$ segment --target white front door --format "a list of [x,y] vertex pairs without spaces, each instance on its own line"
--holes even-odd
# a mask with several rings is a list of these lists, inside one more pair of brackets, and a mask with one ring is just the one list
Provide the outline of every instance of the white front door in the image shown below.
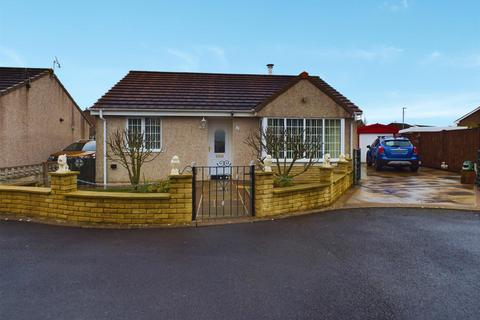
[[[232,124],[230,119],[226,120],[218,120],[209,120],[208,123],[208,166],[217,167],[231,167],[231,157],[232,153],[231,144],[231,128]],[[222,173],[219,170],[218,174],[227,174],[227,173],[222,171]],[[230,172],[230,168],[228,171]]]

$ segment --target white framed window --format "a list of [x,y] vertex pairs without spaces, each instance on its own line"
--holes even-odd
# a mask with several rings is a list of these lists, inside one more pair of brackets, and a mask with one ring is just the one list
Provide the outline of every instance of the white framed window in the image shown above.
[[[329,153],[332,159],[338,159],[341,153],[344,153],[345,148],[344,143],[344,136],[345,132],[344,125],[344,119],[340,118],[263,118],[262,125],[265,128],[272,128],[274,133],[280,134],[281,130],[284,130],[287,134],[297,134],[303,132],[303,137],[304,141],[311,141],[316,143],[321,142],[322,144],[322,149],[317,152],[316,158],[319,159],[323,158],[324,154]],[[288,150],[288,143],[286,143],[286,147],[279,153],[279,158],[284,158],[285,152],[287,160],[292,158],[292,150]],[[299,161],[306,160],[307,159],[302,159]]]
[[157,152],[161,151],[162,147],[162,126],[161,119],[157,117],[140,117],[136,118],[127,118],[127,128],[128,132],[137,133],[142,133],[144,137],[145,143],[145,147],[149,148],[153,151]]
[[[269,118],[268,118],[266,127],[272,128],[272,134],[276,136],[278,138],[282,137],[282,133],[285,128],[285,119]],[[279,158],[284,158],[284,150],[279,151]]]
[[[323,119],[305,119],[305,138],[307,142],[319,143],[323,142]],[[323,158],[323,147],[322,145],[322,150],[318,150],[316,157],[318,159]]]
[[332,158],[338,158],[342,151],[342,147],[341,138],[342,134],[341,127],[341,123],[340,119],[324,119],[325,136],[324,141],[324,153],[329,153]]

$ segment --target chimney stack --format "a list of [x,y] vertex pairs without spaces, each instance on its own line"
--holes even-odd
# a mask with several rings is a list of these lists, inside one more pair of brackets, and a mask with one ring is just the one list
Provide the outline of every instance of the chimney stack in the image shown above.
[[272,75],[273,74],[273,70],[274,64],[267,64],[268,72],[269,75]]

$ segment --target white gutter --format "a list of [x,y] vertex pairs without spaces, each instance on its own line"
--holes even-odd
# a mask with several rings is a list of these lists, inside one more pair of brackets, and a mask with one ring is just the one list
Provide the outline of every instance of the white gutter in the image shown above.
[[254,112],[215,111],[182,111],[154,110],[156,111],[148,110],[101,110],[92,110],[91,113],[93,115],[99,115],[103,111],[104,116],[129,116],[133,115],[138,116],[178,116],[205,117],[251,117],[256,116]]
[[106,118],[103,117],[103,109],[100,109],[99,116],[100,118],[103,122],[103,181],[104,189],[108,188],[107,187],[107,149],[106,151],[107,146],[106,139],[107,139],[106,134],[107,136],[107,123]]

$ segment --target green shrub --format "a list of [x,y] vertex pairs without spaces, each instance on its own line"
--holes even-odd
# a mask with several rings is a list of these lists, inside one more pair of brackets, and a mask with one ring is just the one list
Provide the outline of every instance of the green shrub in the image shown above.
[[157,192],[161,193],[168,192],[170,189],[170,180],[161,180],[148,185],[147,186],[147,191],[145,192]]
[[293,177],[289,176],[277,176],[274,181],[274,186],[277,187],[285,187],[292,186],[293,184]]
[[140,184],[136,186],[111,187],[107,189],[99,189],[96,191],[109,192],[122,192],[145,193],[165,193],[169,192],[170,184],[170,180],[160,180],[153,183],[148,183]]

